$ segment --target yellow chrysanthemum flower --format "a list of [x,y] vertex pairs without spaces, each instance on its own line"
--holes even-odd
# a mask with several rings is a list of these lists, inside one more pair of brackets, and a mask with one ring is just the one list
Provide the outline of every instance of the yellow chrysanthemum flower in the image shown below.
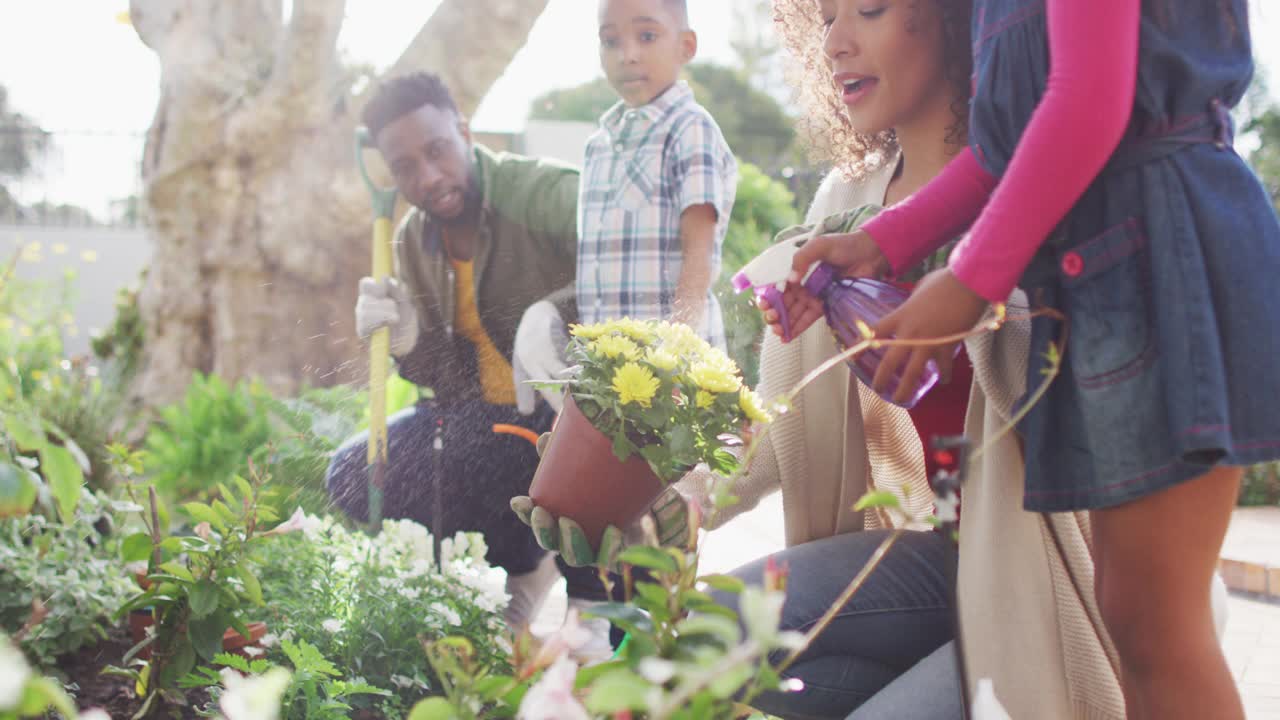
[[704,390],[698,390],[695,396],[695,403],[698,408],[709,408],[714,404],[715,396],[711,393]]
[[612,329],[608,323],[596,323],[592,324],[572,324],[570,327],[570,332],[573,336],[588,340],[595,339],[611,333]]
[[651,371],[635,362],[628,362],[616,370],[613,377],[612,387],[619,397],[619,402],[623,405],[635,403],[647,408],[651,406],[652,399],[661,383]]
[[648,363],[662,371],[670,372],[676,367],[679,361],[678,357],[664,349],[657,349],[651,348],[646,353],[645,358]]
[[608,358],[616,358],[621,356],[628,360],[634,360],[639,358],[641,353],[639,346],[628,338],[618,335],[606,335],[592,341],[589,348],[592,352],[601,354]]
[[654,337],[654,323],[625,317],[611,322],[613,331],[621,333],[640,343],[647,344],[651,343]]
[[741,385],[741,380],[723,363],[714,361],[702,360],[697,362],[690,368],[689,377],[699,387],[710,392],[721,393],[736,392]]
[[761,401],[758,394],[744,386],[739,390],[739,405],[748,419],[753,422],[766,423],[771,421],[771,417],[768,412],[763,409]]

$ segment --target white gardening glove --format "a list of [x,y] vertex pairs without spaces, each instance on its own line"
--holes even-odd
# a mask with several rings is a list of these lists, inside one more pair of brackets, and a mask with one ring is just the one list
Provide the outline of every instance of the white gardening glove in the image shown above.
[[417,342],[419,331],[417,312],[404,285],[392,277],[380,281],[368,276],[359,281],[359,293],[355,311],[356,329],[360,339],[367,339],[377,330],[386,326],[389,330],[389,342],[390,352],[393,356],[400,357],[409,353]]
[[[562,379],[561,375],[568,367],[562,355],[568,342],[568,333],[561,315],[553,303],[544,300],[534,303],[524,312],[515,335],[512,364],[518,411],[527,415],[534,411],[536,401],[535,388],[527,381],[545,381]],[[549,404],[558,412],[562,409],[563,393],[557,389],[538,389]]]

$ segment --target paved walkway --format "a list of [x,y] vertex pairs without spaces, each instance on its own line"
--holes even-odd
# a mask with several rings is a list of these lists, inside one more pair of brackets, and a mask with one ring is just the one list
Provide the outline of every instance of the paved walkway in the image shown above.
[[[1243,696],[1249,720],[1280,720],[1280,507],[1237,510],[1224,549],[1224,577],[1234,589],[1240,586],[1236,578],[1258,578],[1258,572],[1246,568],[1267,566],[1270,572],[1263,574],[1275,591],[1274,599],[1262,593],[1232,592],[1229,601],[1229,617],[1224,642],[1224,649]],[[754,510],[739,517],[705,538],[702,572],[722,572],[779,549],[784,546],[780,496],[775,494]],[[535,624],[535,632],[541,634],[552,631],[563,616],[565,604],[562,581],[554,591]],[[1230,570],[1238,565],[1246,570]]]

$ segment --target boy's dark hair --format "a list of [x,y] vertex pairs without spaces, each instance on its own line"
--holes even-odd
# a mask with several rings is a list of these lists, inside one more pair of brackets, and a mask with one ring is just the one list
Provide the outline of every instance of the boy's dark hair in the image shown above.
[[664,3],[682,25],[682,29],[687,29],[689,26],[689,20],[687,0],[663,0]]
[[363,122],[374,139],[391,122],[426,105],[459,114],[450,92],[438,75],[425,72],[415,72],[399,76],[380,84],[374,95],[363,110],[362,116]]

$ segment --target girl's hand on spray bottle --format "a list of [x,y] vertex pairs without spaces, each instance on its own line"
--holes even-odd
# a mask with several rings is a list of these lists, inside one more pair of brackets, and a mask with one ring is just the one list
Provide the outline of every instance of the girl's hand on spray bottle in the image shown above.
[[[967,287],[946,267],[924,277],[907,301],[884,318],[873,328],[876,337],[923,341],[968,332],[981,320],[988,306],[987,301]],[[941,383],[949,383],[957,342],[948,343],[913,346],[890,346],[878,367],[872,385],[875,391],[880,392],[889,385],[898,366],[906,363],[894,401],[905,402],[916,386],[928,360],[935,361]]]

